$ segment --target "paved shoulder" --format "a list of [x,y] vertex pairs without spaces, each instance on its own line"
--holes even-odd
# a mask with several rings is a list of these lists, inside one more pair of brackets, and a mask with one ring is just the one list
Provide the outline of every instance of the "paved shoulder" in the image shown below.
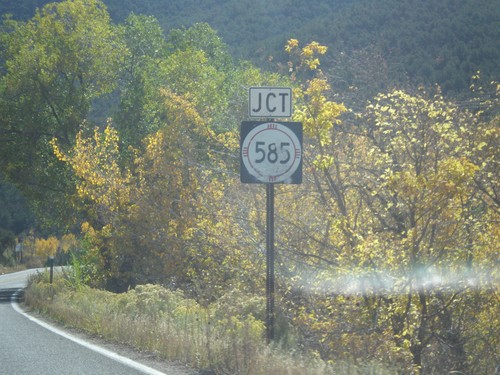
[[[0,303],[0,374],[58,374],[73,375],[98,374],[121,375],[142,374],[159,375],[163,374],[174,375],[195,375],[192,371],[149,357],[126,348],[100,342],[87,336],[55,327],[40,318],[28,314],[15,302],[5,301]],[[12,274],[0,276],[0,290],[12,289],[19,286],[19,275]],[[30,272],[24,272],[24,278]]]

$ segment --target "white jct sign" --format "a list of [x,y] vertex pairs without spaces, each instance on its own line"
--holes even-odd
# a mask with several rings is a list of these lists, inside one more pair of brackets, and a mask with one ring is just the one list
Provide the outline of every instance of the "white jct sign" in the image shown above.
[[249,90],[249,117],[256,117],[273,118],[278,117],[291,117],[292,113],[292,92],[291,88],[281,87],[251,87]]

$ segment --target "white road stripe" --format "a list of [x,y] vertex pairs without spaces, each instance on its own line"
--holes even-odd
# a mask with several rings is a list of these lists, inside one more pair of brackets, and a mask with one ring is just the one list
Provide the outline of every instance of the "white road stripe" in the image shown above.
[[24,312],[14,300],[15,296],[13,296],[11,304],[15,311],[22,315],[31,321],[39,325],[52,332],[76,343],[91,350],[114,360],[127,366],[135,369],[147,375],[168,375],[164,373],[118,354],[109,350],[90,343],[50,325]]

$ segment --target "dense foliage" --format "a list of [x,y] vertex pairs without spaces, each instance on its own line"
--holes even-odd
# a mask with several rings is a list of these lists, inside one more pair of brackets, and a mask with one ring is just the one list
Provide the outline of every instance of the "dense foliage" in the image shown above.
[[13,265],[16,261],[16,254],[14,253],[16,242],[16,236],[20,235],[23,231],[29,230],[34,224],[34,217],[30,210],[25,198],[17,188],[12,184],[3,180],[0,175],[0,207],[2,207],[0,214],[0,265]]
[[[156,17],[133,14],[114,25],[103,3],[97,0],[70,0],[47,5],[27,21],[4,20],[1,36],[3,65],[0,83],[0,171],[6,180],[16,184],[38,217],[38,227],[61,238],[33,239],[34,253],[49,255],[70,250],[79,282],[121,293],[149,282],[180,290],[203,307],[215,303],[237,289],[240,296],[263,295],[265,272],[265,202],[263,186],[241,185],[238,176],[238,123],[246,117],[248,86],[291,85],[294,91],[294,118],[304,125],[304,183],[298,186],[276,186],[278,337],[288,349],[300,349],[325,361],[396,363],[402,373],[494,373],[498,357],[500,315],[498,299],[500,230],[498,83],[473,74],[473,100],[452,101],[437,87],[381,90],[365,102],[366,91],[352,106],[338,102],[341,95],[356,101],[355,88],[337,92],[328,69],[320,70],[323,60],[331,58],[327,47],[316,42],[301,45],[297,39],[289,39],[282,48],[281,74],[263,72],[247,62],[239,63],[229,53],[229,48],[207,23],[165,31]],[[79,245],[75,244],[68,231],[80,237]]]
[[[131,12],[156,16],[164,30],[182,27],[189,27],[198,22],[208,22],[224,39],[235,57],[253,60],[260,67],[268,67],[284,58],[281,46],[291,37],[303,40],[319,40],[330,47],[329,57],[323,60],[324,70],[330,72],[336,87],[355,90],[357,94],[373,95],[380,90],[410,81],[414,84],[440,84],[445,93],[463,94],[468,89],[470,76],[479,69],[487,80],[498,77],[500,53],[498,48],[500,9],[496,0],[445,0],[437,2],[433,0],[416,1],[408,0],[337,0],[333,1],[317,0],[302,1],[292,0],[259,1],[251,0],[212,0],[198,1],[144,0],[139,2],[132,0],[104,0],[115,22],[123,22]],[[34,7],[43,5],[50,0],[18,0],[15,7],[9,0],[0,5],[0,13],[14,13],[17,18],[28,19],[33,15]]]

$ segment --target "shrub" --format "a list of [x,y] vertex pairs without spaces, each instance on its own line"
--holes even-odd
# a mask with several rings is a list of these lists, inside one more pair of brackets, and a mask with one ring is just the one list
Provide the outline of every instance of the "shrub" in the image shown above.
[[328,364],[318,358],[305,356],[299,352],[281,349],[276,346],[268,346],[264,344],[263,298],[233,290],[207,306],[202,306],[194,300],[185,297],[181,291],[167,289],[157,285],[141,285],[125,293],[117,294],[80,285],[76,287],[63,276],[56,277],[52,286],[48,282],[48,273],[41,273],[31,279],[26,295],[26,303],[33,308],[46,313],[60,322],[112,340],[130,345],[140,350],[153,352],[166,359],[179,361],[200,369],[212,370],[217,374],[268,374],[278,375],[337,374],[388,374],[380,365],[374,364],[362,368],[347,364]]

